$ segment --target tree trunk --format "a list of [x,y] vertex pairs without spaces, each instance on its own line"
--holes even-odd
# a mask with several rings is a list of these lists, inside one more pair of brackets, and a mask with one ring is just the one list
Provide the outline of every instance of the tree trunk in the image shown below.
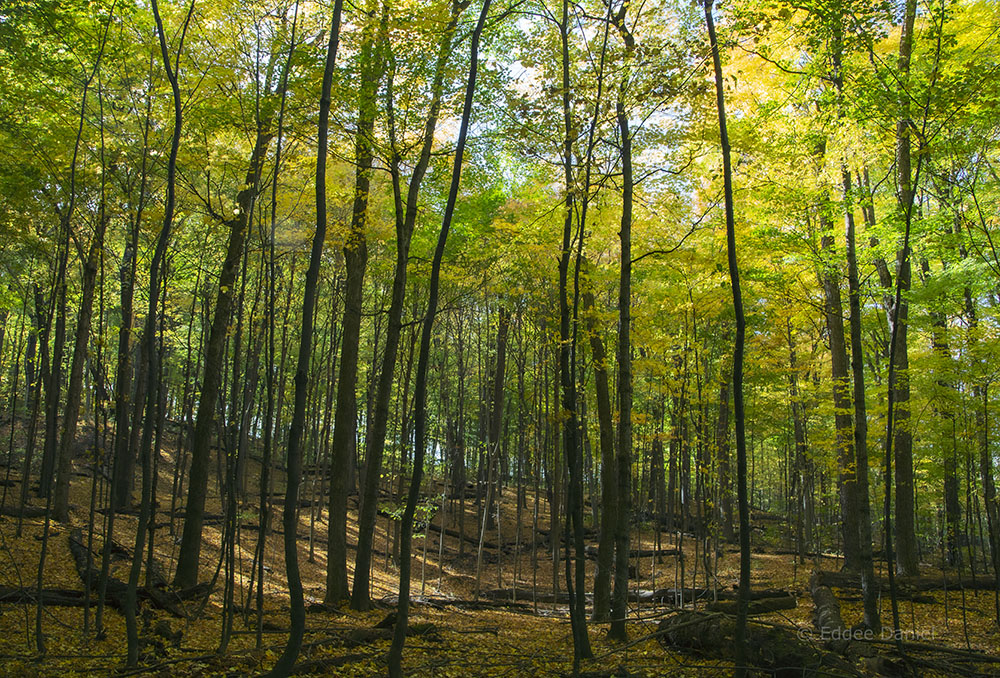
[[396,621],[388,657],[389,674],[391,678],[402,678],[401,659],[408,627],[412,535],[413,521],[420,490],[426,442],[426,406],[429,356],[433,324],[437,309],[440,279],[440,270],[450,226],[458,196],[463,158],[468,132],[475,89],[480,39],[490,6],[490,0],[485,0],[471,40],[470,67],[448,198],[431,268],[427,310],[421,329],[414,402],[414,419],[415,437],[413,471],[401,528],[399,591]]
[[570,67],[568,42],[569,24],[569,1],[562,2],[562,15],[560,24],[562,83],[561,93],[564,129],[563,150],[564,179],[566,196],[561,252],[558,265],[559,277],[559,355],[562,415],[563,449],[569,474],[567,490],[567,527],[572,530],[573,543],[576,547],[575,588],[570,572],[573,559],[566,559],[566,578],[571,597],[569,606],[574,648],[574,671],[578,669],[580,660],[592,656],[586,627],[584,562],[582,536],[582,456],[578,436],[578,416],[576,398],[575,371],[572,358],[576,333],[572,331],[571,320],[575,314],[569,302],[569,275],[574,223],[576,186],[573,174],[575,127],[572,117],[569,72]]
[[908,348],[908,303],[905,298],[910,288],[911,268],[908,255],[904,257],[901,249],[897,263],[897,282],[901,295],[898,311],[894,315],[896,324],[894,369],[895,373],[894,396],[894,442],[895,458],[894,473],[896,504],[896,534],[898,561],[897,571],[904,576],[916,576],[919,572],[915,526],[912,439],[910,410],[909,406],[910,394]]
[[346,529],[348,484],[356,442],[357,411],[356,394],[364,277],[368,257],[366,233],[370,181],[373,161],[372,139],[381,59],[375,54],[377,35],[373,24],[374,2],[369,0],[365,12],[370,18],[365,27],[360,56],[361,71],[355,151],[356,173],[352,220],[343,250],[346,276],[340,365],[338,378],[333,440],[333,453],[329,508],[327,578],[324,604],[332,605],[348,598]]
[[232,314],[235,292],[234,285],[239,271],[249,224],[253,216],[253,208],[267,151],[272,135],[269,130],[270,119],[261,119],[259,123],[254,147],[245,177],[244,188],[237,196],[239,215],[225,223],[230,229],[226,255],[220,274],[214,314],[205,351],[205,365],[193,440],[185,517],[174,584],[181,588],[189,588],[197,583],[209,466],[212,452],[211,443],[222,376],[226,339]]
[[287,478],[282,519],[285,561],[290,601],[290,628],[288,641],[280,657],[268,675],[272,678],[283,678],[289,675],[300,650],[305,628],[305,612],[303,591],[298,563],[297,542],[298,512],[298,492],[302,468],[302,441],[309,381],[308,376],[311,357],[317,288],[327,224],[326,205],[326,166],[328,150],[328,126],[333,74],[339,44],[342,0],[335,1],[321,91],[315,188],[316,192],[317,220],[306,277],[303,302],[302,328],[295,379],[294,406],[289,434],[286,460]]
[[622,212],[619,235],[620,245],[620,273],[619,277],[617,358],[619,378],[618,389],[618,407],[619,421],[616,457],[617,493],[617,513],[615,525],[615,564],[614,587],[612,596],[610,638],[622,641],[627,639],[626,620],[627,610],[629,542],[629,531],[631,520],[632,397],[631,328],[631,239],[633,188],[631,137],[628,114],[620,101],[617,105],[616,116],[621,141],[622,169]]
[[850,173],[842,163],[841,170],[845,209],[846,251],[848,269],[851,349],[852,396],[854,403],[854,425],[855,473],[856,482],[855,499],[858,510],[859,557],[863,587],[864,611],[864,623],[870,630],[877,631],[881,629],[879,614],[877,590],[873,587],[874,575],[869,489],[869,458],[867,444],[867,417],[864,374],[864,359],[862,337],[862,315],[860,293],[860,282],[857,260],[853,198]]
[[[507,340],[510,321],[510,312],[502,305],[499,310],[499,316],[495,360],[492,371],[487,446],[487,456],[488,476],[490,468],[495,468],[500,459],[500,435],[503,422],[504,400],[504,391],[506,368]],[[497,523],[494,507],[494,501],[499,501],[499,492],[495,492],[487,499],[484,510],[486,529],[496,529]],[[499,489],[499,471],[495,471],[493,476]]]
[[[429,164],[441,102],[445,71],[452,49],[452,39],[460,14],[467,5],[453,2],[451,20],[440,41],[434,76],[429,113],[425,123],[421,151],[411,176],[404,209],[402,205],[398,154],[393,140],[393,156],[390,163],[396,206],[396,259],[385,343],[372,419],[366,440],[368,446],[365,465],[363,494],[360,506],[359,533],[351,602],[351,608],[364,611],[371,607],[370,590],[370,572],[378,493],[392,390],[402,327],[402,314],[405,297],[410,244],[418,213],[418,201],[421,184]],[[388,88],[388,105],[391,112],[393,91]],[[393,119],[393,137],[395,132]]]
[[601,462],[600,532],[596,570],[594,578],[594,600],[592,617],[594,621],[608,621],[610,612],[611,580],[614,557],[614,527],[617,517],[617,480],[616,476],[614,438],[609,381],[607,367],[608,357],[593,314],[594,300],[593,292],[588,289],[582,296],[585,323],[591,349],[591,357],[595,378],[595,391],[599,431],[599,443]]
[[70,234],[70,226],[68,222],[60,224],[60,241],[57,245],[57,259],[55,279],[51,301],[49,305],[50,313],[54,310],[55,324],[52,340],[51,358],[45,383],[45,427],[39,485],[39,496],[44,497],[50,496],[55,467],[58,439],[57,423],[62,381],[62,366],[65,343],[66,325],[66,272]]
[[727,256],[736,325],[732,372],[734,413],[737,453],[737,496],[739,517],[740,569],[738,602],[733,639],[737,678],[745,677],[749,648],[758,645],[749,641],[747,619],[751,585],[750,578],[750,541],[749,502],[747,490],[747,456],[745,434],[745,416],[743,396],[743,374],[745,323],[737,258],[731,158],[725,107],[725,99],[720,51],[716,34],[712,10],[713,0],[705,0],[706,24],[711,44],[721,147],[722,151],[727,240]]
[[896,509],[896,534],[899,574],[916,575],[919,570],[914,520],[914,500],[912,439],[909,404],[910,394],[907,332],[908,326],[908,305],[906,298],[910,289],[911,275],[908,238],[912,217],[914,194],[911,174],[910,113],[908,84],[916,6],[915,0],[907,0],[904,9],[904,19],[900,37],[898,68],[901,87],[900,98],[901,111],[896,130],[896,160],[898,209],[904,221],[906,239],[897,256],[897,291],[892,323],[894,364],[893,407],[894,428]]
[[719,503],[721,516],[723,538],[730,542],[735,540],[735,532],[733,522],[733,511],[731,491],[730,453],[729,446],[729,384],[728,375],[723,380],[720,387],[719,404],[719,412],[716,433],[716,451],[719,475],[718,480]]
[[808,547],[805,533],[807,456],[805,406],[799,393],[797,356],[792,334],[791,320],[786,324],[789,353],[789,395],[793,426],[794,449],[793,453],[791,495],[796,499],[795,518],[796,549],[800,561],[804,560]]
[[72,460],[80,411],[84,368],[87,358],[98,272],[104,244],[104,236],[108,221],[103,204],[87,257],[83,263],[82,296],[78,311],[76,333],[63,418],[62,435],[58,451],[55,485],[53,496],[53,517],[58,521],[69,521],[69,486]]
[[[845,568],[852,571],[860,568],[860,550],[856,490],[854,428],[852,413],[850,374],[848,370],[848,364],[839,270],[835,264],[834,237],[826,233],[829,222],[825,215],[821,214],[820,221],[824,228],[821,242],[824,260],[822,278],[826,303],[825,308],[830,347],[838,463],[838,489],[840,501],[841,530]],[[829,202],[824,199],[819,209],[825,210]]]
[[[157,325],[156,319],[160,285],[161,269],[171,234],[175,207],[176,162],[180,143],[182,119],[181,97],[176,72],[171,64],[157,0],[151,0],[163,66],[171,86],[174,115],[170,154],[167,167],[167,181],[163,222],[150,264],[150,285],[147,315],[143,334],[139,382],[152,382],[149,391],[147,416],[153,417],[153,404],[159,397],[158,358],[154,337]],[[139,640],[136,619],[137,609],[137,589],[148,522],[152,513],[151,471],[146,445],[142,447],[142,498],[125,598],[127,645],[127,662],[130,667],[138,664]],[[194,7],[194,0],[191,0],[178,43],[178,57],[182,50],[184,38]],[[144,442],[149,443],[153,420],[147,419],[144,428]],[[137,402],[135,421],[137,427],[142,408]],[[143,393],[141,385],[136,391]]]

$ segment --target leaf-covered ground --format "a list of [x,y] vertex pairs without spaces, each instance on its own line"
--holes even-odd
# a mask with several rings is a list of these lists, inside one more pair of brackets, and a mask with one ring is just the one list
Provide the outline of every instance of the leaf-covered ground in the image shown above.
[[[499,559],[495,550],[485,550],[481,572],[482,605],[474,607],[476,572],[475,546],[466,543],[460,557],[458,540],[448,536],[441,545],[434,530],[416,539],[412,587],[418,598],[411,617],[413,630],[404,653],[404,670],[415,676],[563,676],[572,673],[573,648],[565,605],[532,604],[532,583],[540,593],[552,591],[552,554],[544,541],[532,548],[533,502],[522,508],[519,538],[512,492],[501,503],[501,532],[488,532],[486,542],[504,544]],[[243,676],[267,671],[283,648],[288,624],[280,534],[269,539],[265,614],[258,648],[255,614],[244,614],[251,558],[258,533],[242,529],[232,636],[224,654],[220,654],[222,574],[200,615],[186,620],[148,606],[142,620],[142,662],[139,670],[123,670],[126,649],[124,617],[110,606],[104,612],[105,637],[95,638],[95,609],[46,605],[41,619],[46,651],[42,657],[36,649],[36,606],[26,602],[0,604],[0,676],[60,676],[64,675]],[[375,627],[392,611],[398,574],[393,559],[385,555],[393,540],[393,525],[389,517],[379,517],[372,596],[380,603],[373,612],[310,609],[299,669],[302,674],[350,676],[385,676],[389,633]],[[630,606],[629,645],[608,642],[604,623],[589,625],[594,658],[581,664],[585,676],[730,676],[731,665],[718,660],[665,649],[652,637],[661,618],[674,612],[670,606]],[[995,654],[1000,651],[992,592],[930,591],[931,602],[901,602],[901,619],[910,639]],[[840,562],[830,556],[798,565],[792,556],[775,554],[762,543],[756,545],[752,560],[754,588],[788,589],[799,599],[797,608],[761,618],[797,629],[813,641],[808,580],[812,568],[838,570]],[[716,575],[705,580],[703,553],[697,553],[689,536],[682,543],[684,555],[639,558],[637,588],[646,590],[676,586],[683,568],[685,584],[730,591],[737,580],[738,556],[731,546],[717,550]],[[43,518],[24,518],[22,536],[15,537],[17,518],[0,516],[0,587],[34,588],[42,545]],[[84,590],[68,546],[71,527],[82,527],[86,536],[90,479],[80,475],[74,485],[73,525],[51,524],[43,580],[44,588]],[[300,551],[307,604],[321,603],[325,578],[325,522],[319,512],[301,510]],[[169,497],[161,492],[155,548],[158,561],[172,563],[181,521],[175,520],[175,535],[170,535]],[[126,580],[128,551],[135,534],[136,517],[123,514],[116,522],[115,540],[125,553],[113,562],[112,575]],[[206,526],[201,579],[210,580],[219,558],[220,524],[211,522]],[[861,620],[861,604],[857,591],[837,591],[847,625]],[[633,535],[643,548],[676,547],[675,535],[661,535],[659,545],[649,529]],[[487,598],[488,590],[515,586],[519,589],[516,605],[505,605]],[[475,532],[475,516],[469,500],[465,524],[467,533]],[[541,502],[539,527],[548,528],[547,504]],[[160,488],[169,487],[170,467],[161,468]],[[11,506],[19,488],[8,488],[6,506]],[[882,600],[883,619],[890,619],[888,600]],[[100,554],[101,538],[93,536],[93,551]],[[194,613],[199,601],[188,601],[187,610]],[[208,512],[219,510],[217,497]]]

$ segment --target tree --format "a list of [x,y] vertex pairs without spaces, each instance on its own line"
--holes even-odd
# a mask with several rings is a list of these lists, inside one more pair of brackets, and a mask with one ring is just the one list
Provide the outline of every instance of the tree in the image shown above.
[[208,476],[217,406],[224,369],[225,348],[236,295],[235,284],[244,252],[248,229],[254,214],[254,206],[259,190],[268,147],[273,136],[271,130],[272,112],[265,108],[256,121],[255,140],[244,178],[243,187],[236,196],[236,214],[232,219],[214,214],[229,230],[225,258],[220,271],[214,311],[205,351],[204,370],[193,439],[185,518],[174,582],[180,588],[192,587],[197,583]]
[[294,408],[289,434],[286,462],[288,468],[283,513],[285,564],[291,602],[289,638],[281,655],[268,675],[276,678],[289,675],[300,650],[305,628],[305,613],[302,584],[298,564],[298,491],[302,468],[302,443],[308,387],[308,374],[311,360],[317,290],[327,225],[326,200],[326,170],[328,150],[328,134],[332,84],[340,36],[342,1],[338,0],[334,6],[321,92],[315,189],[317,214],[303,298],[302,327],[295,381]]
[[747,638],[747,618],[750,595],[750,530],[747,473],[747,455],[745,433],[745,413],[743,395],[743,368],[746,325],[743,306],[736,248],[734,207],[732,181],[732,170],[725,104],[725,94],[720,52],[714,24],[712,0],[705,0],[705,16],[712,52],[720,139],[722,150],[726,223],[727,255],[736,326],[732,373],[734,412],[737,452],[737,496],[739,520],[740,570],[735,633],[735,674],[738,678],[747,675],[746,659],[748,655]]
[[[363,479],[364,485],[359,514],[359,536],[351,603],[354,609],[364,610],[370,607],[370,571],[378,492],[381,479],[382,459],[389,416],[390,401],[402,328],[402,315],[405,298],[410,244],[418,215],[420,188],[431,159],[434,137],[440,111],[446,69],[452,50],[454,32],[461,14],[470,1],[451,2],[450,17],[440,39],[431,88],[431,98],[422,138],[420,153],[411,174],[404,207],[402,200],[401,158],[395,139],[395,119],[390,118],[390,133],[393,137],[390,162],[395,208],[396,257],[385,341],[373,416],[366,439],[367,449]],[[392,110],[392,87],[387,92],[390,115]]]
[[414,424],[414,447],[413,470],[402,521],[400,547],[399,595],[396,617],[388,659],[390,677],[397,678],[402,675],[401,658],[408,627],[412,529],[421,484],[426,441],[426,408],[427,376],[433,323],[437,310],[441,265],[458,195],[464,154],[469,128],[478,67],[479,43],[489,10],[491,0],[485,0],[471,39],[470,64],[460,126],[447,202],[433,258],[426,314],[422,323],[416,381]]
[[331,476],[328,535],[327,585],[324,601],[329,606],[349,597],[346,563],[347,558],[346,531],[348,482],[352,475],[352,453],[355,447],[357,419],[356,392],[361,320],[363,312],[363,286],[368,257],[368,248],[365,227],[368,216],[369,195],[373,160],[373,133],[376,111],[376,97],[382,61],[382,40],[377,30],[374,0],[369,0],[365,6],[365,17],[359,63],[361,84],[358,90],[357,129],[354,140],[356,172],[352,217],[349,231],[343,249],[346,276],[340,359],[333,439],[333,471]]

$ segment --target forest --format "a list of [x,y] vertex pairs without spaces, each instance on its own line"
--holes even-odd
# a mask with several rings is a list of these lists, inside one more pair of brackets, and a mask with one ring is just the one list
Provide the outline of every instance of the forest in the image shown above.
[[0,25],[0,674],[14,676],[738,676],[1000,676],[1000,250],[1000,4],[984,0],[2,0]]

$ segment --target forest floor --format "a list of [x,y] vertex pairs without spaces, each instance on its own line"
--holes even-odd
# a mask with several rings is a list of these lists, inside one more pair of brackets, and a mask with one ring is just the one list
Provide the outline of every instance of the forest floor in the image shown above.
[[[529,487],[518,533],[514,487],[506,489],[500,507],[500,530],[486,532],[478,603],[476,599],[476,519],[474,501],[466,500],[465,541],[460,556],[458,539],[431,529],[414,539],[412,630],[404,651],[403,670],[412,676],[566,676],[572,673],[573,648],[566,606],[549,602],[553,586],[553,565],[547,539],[530,540],[534,528],[549,528],[548,504],[541,498],[535,523],[533,490]],[[94,638],[94,608],[46,604],[40,621],[47,651],[40,656],[36,643],[36,605],[28,600],[0,602],[0,676],[251,676],[268,670],[284,647],[288,625],[281,534],[268,537],[265,612],[258,647],[255,614],[242,614],[254,604],[246,598],[257,532],[245,527],[256,522],[256,501],[244,510],[236,563],[234,631],[225,651],[221,653],[223,569],[200,613],[197,600],[184,603],[186,618],[146,605],[142,621],[144,645],[139,669],[123,670],[126,646],[124,617],[111,606],[104,612],[105,638]],[[394,607],[399,571],[391,556],[394,522],[389,516],[379,516],[373,570],[374,611],[362,613],[347,608],[319,609],[325,587],[325,515],[307,506],[300,511],[300,559],[307,606],[307,631],[297,673],[302,675],[385,676],[389,631],[375,628]],[[631,602],[627,645],[606,639],[607,624],[588,624],[594,658],[582,661],[581,672],[588,676],[727,676],[732,674],[732,661],[665,648],[657,640],[657,623],[676,612],[676,604]],[[901,602],[901,625],[909,640],[990,655],[1000,654],[993,593],[989,591],[937,591]],[[827,555],[801,563],[780,551],[784,527],[771,515],[756,523],[765,529],[754,531],[752,570],[753,589],[785,589],[797,598],[797,607],[756,617],[791,629],[807,640],[814,635],[809,580],[813,569],[836,571],[841,562]],[[693,538],[655,533],[649,525],[633,530],[632,549],[679,548],[685,556],[665,555],[635,558],[638,576],[630,585],[644,591],[695,585],[730,594],[738,578],[739,556],[733,545],[720,547],[713,577],[707,578]],[[87,543],[93,479],[81,461],[73,478],[71,524],[50,523],[42,588],[82,592],[84,587],[69,546],[75,528]],[[0,586],[4,591],[36,588],[45,518],[23,516],[21,537],[16,536],[19,517],[0,515]],[[173,567],[182,520],[170,517],[172,466],[167,456],[159,470],[155,557],[168,571]],[[221,525],[218,493],[209,501],[200,579],[210,581],[220,562]],[[137,516],[124,514],[116,520],[113,576],[125,580]],[[837,590],[846,626],[861,619],[861,602],[857,590]],[[17,504],[20,490],[17,467],[7,474],[2,507],[8,515]],[[350,500],[348,574],[352,575],[357,519],[354,499]],[[101,517],[98,513],[92,548],[99,571]],[[446,502],[447,527],[457,527],[457,502]],[[888,598],[881,600],[883,620],[891,619]],[[594,560],[588,559],[588,590],[592,585]],[[928,562],[925,575],[941,575],[941,570]],[[980,662],[979,675],[991,675],[988,662]],[[562,564],[557,576],[561,590],[566,590]],[[431,522],[440,525],[440,510]],[[925,668],[918,675],[937,674]],[[45,506],[36,498],[31,506]]]

